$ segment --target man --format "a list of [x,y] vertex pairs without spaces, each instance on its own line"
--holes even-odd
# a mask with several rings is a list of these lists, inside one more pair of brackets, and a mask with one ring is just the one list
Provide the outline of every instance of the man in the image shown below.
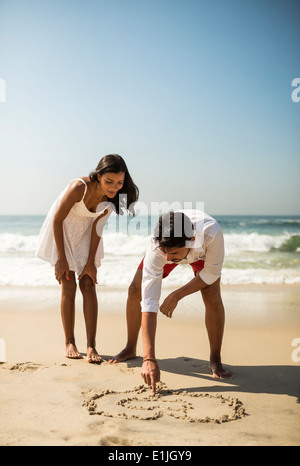
[[[221,360],[221,349],[224,329],[225,315],[220,289],[220,280],[224,257],[224,241],[221,229],[215,219],[198,210],[182,210],[162,215],[155,229],[153,238],[145,256],[138,269],[129,289],[127,305],[127,320],[128,340],[125,349],[109,362],[115,363],[128,360],[136,357],[136,348],[139,331],[142,325],[143,351],[143,356],[142,376],[147,384],[152,386],[152,390],[155,395],[156,384],[160,379],[160,371],[155,355],[155,338],[157,322],[157,314],[159,309],[166,316],[171,318],[178,302],[186,296],[201,290],[206,310],[205,320],[210,344],[210,364],[211,372],[214,378],[224,378],[231,375],[223,368]],[[192,280],[169,295],[159,308],[162,280],[179,264],[191,264],[195,275]]]

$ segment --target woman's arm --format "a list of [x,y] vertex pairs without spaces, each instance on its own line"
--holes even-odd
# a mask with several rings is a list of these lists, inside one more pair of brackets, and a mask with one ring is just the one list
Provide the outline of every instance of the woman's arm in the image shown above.
[[79,281],[85,274],[89,275],[92,280],[94,285],[98,283],[97,280],[97,269],[95,265],[95,258],[96,254],[101,238],[97,232],[97,226],[100,219],[107,215],[108,211],[106,209],[103,214],[98,217],[94,222],[92,228],[90,246],[88,259],[86,264],[80,276],[79,277]]
[[76,202],[78,202],[82,199],[84,192],[84,186],[82,182],[77,181],[72,183],[62,199],[62,200],[54,216],[53,221],[53,227],[54,237],[56,245],[58,257],[58,260],[55,266],[55,272],[56,278],[61,285],[62,276],[66,273],[67,280],[69,278],[69,265],[65,253],[63,231],[63,222]]

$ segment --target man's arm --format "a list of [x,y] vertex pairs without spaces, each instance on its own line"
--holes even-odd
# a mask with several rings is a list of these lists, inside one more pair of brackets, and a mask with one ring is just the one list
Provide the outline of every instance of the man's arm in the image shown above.
[[155,339],[157,324],[157,313],[150,313],[146,312],[142,314],[142,328],[143,350],[143,359],[155,359]]
[[144,260],[143,272],[142,285],[142,313],[146,312],[152,312],[157,313],[159,310],[159,299],[160,301],[162,283],[163,269],[166,262],[164,257],[155,249],[153,249],[152,243],[147,250]]
[[215,283],[220,277],[224,259],[224,241],[223,234],[220,227],[212,239],[208,244],[205,256],[205,264],[203,269],[198,274],[198,275],[185,285],[172,293],[168,296],[160,307],[160,311],[166,316],[171,318],[174,311],[179,301],[187,295],[200,291]]
[[[155,355],[155,340],[157,324],[157,313],[153,312],[142,312],[142,328],[143,350],[143,364],[141,373],[145,383],[152,386],[152,394],[155,395],[156,391],[156,385],[160,380],[160,372]],[[179,300],[188,295],[205,288],[208,286],[199,276],[197,276],[185,285],[168,296],[160,308],[161,312],[169,317],[172,317],[173,312]]]
[[155,356],[155,339],[157,323],[157,315],[159,308],[159,302],[161,291],[161,287],[163,271],[163,267],[165,263],[164,257],[159,254],[150,246],[147,251],[144,261],[143,277],[142,284],[142,328],[143,350],[143,364],[141,374],[146,384],[151,385],[152,387],[152,394],[155,395],[156,391],[156,383],[160,381],[160,371]]
[[185,297],[191,294],[204,289],[209,286],[198,275],[185,285],[171,293],[164,301],[160,307],[160,311],[165,315],[170,318],[171,318],[176,307],[179,301]]
[[157,313],[149,312],[143,312],[142,315],[142,327],[143,349],[143,364],[141,374],[146,384],[151,385],[152,387],[152,394],[155,395],[156,391],[156,385],[160,380],[160,371],[155,356],[155,339],[157,324]]

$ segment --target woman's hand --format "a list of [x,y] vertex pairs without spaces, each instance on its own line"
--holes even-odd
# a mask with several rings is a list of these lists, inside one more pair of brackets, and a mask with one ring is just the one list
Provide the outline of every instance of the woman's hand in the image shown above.
[[152,386],[152,394],[155,395],[156,393],[156,385],[160,380],[160,370],[157,361],[154,359],[148,359],[144,360],[141,372],[142,377],[147,385]]
[[66,274],[66,277],[68,281],[70,279],[69,274],[69,265],[66,259],[60,259],[56,262],[55,267],[55,276],[60,285],[64,274]]
[[98,284],[97,279],[97,269],[94,263],[95,262],[87,262],[87,263],[83,270],[81,274],[78,278],[80,280],[84,275],[88,275],[92,280],[94,285]]

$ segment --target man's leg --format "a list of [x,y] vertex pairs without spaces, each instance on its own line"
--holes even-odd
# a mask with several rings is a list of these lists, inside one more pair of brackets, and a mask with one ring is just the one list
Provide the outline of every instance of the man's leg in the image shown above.
[[206,310],[205,316],[205,320],[210,346],[210,365],[213,377],[216,378],[225,378],[230,376],[231,374],[224,369],[221,360],[221,351],[225,321],[225,313],[221,295],[220,283],[220,279],[213,284],[201,291]]
[[127,342],[126,346],[119,354],[112,358],[109,362],[114,363],[122,362],[136,357],[136,350],[137,342],[141,325],[141,294],[142,270],[138,269],[132,282],[128,290],[128,296],[126,309],[127,329]]

